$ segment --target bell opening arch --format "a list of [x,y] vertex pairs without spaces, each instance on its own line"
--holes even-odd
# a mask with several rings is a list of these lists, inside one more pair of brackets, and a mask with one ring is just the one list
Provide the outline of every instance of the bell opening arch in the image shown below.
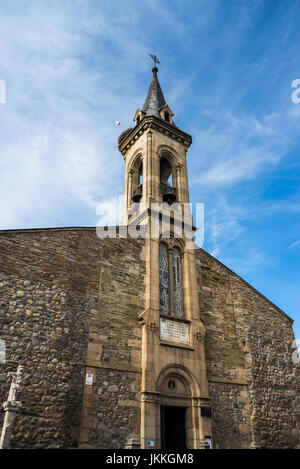
[[159,164],[159,184],[160,196],[162,201],[166,202],[170,204],[180,200],[180,196],[179,189],[181,181],[179,180],[176,168],[180,160],[179,155],[175,155],[174,150],[166,146],[161,146],[158,148]]

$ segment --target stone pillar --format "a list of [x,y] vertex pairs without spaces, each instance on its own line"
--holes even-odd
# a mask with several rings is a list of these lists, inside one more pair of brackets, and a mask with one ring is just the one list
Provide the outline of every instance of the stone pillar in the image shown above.
[[146,244],[146,273],[147,271],[146,280],[146,309],[150,308],[158,312],[160,307],[159,282],[159,239],[151,239],[151,219],[148,223],[148,228]]
[[157,202],[160,202],[160,157],[157,151],[158,150],[153,150],[152,167],[152,195],[153,199]]
[[9,449],[10,447],[10,438],[12,433],[13,427],[17,412],[18,412],[21,405],[21,402],[17,401],[6,401],[3,405],[4,410],[5,414],[0,443],[0,449]]
[[192,318],[192,312],[193,308],[192,301],[192,296],[190,280],[190,272],[189,251],[185,250],[182,263],[182,284],[183,302],[185,318],[189,320],[193,319]]
[[184,163],[182,171],[182,186],[183,198],[182,203],[189,203],[189,196],[188,179],[186,161],[186,156],[187,148],[185,148],[185,152]]
[[179,203],[181,203],[183,202],[182,191],[182,173],[181,166],[179,163],[176,167],[176,177],[177,195],[177,199]]
[[128,174],[128,184],[127,201],[127,210],[128,210],[132,202],[131,197],[132,199],[132,186],[133,170],[130,170]]
[[[141,417],[142,415],[141,424],[141,449],[155,449],[160,448],[161,444],[160,437],[160,412],[159,397],[159,393],[155,392],[141,392]],[[147,441],[154,440],[154,446],[147,445]]]
[[152,196],[152,170],[153,148],[153,144],[152,140],[153,138],[153,134],[150,130],[147,134],[147,169],[146,190],[146,194],[147,200],[148,202],[148,198]]
[[28,378],[29,375],[24,376],[24,366],[19,365],[17,371],[18,372],[8,372],[7,377],[12,379],[8,399],[3,405],[4,410],[5,414],[4,422],[1,435],[0,445],[0,449],[8,449],[10,446],[10,439],[16,414],[18,412],[21,405],[21,402],[17,400],[18,396],[21,394],[23,381]]

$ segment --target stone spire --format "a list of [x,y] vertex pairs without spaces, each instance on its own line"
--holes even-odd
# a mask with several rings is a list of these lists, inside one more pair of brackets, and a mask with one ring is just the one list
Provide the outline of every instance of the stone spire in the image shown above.
[[153,76],[144,105],[142,110],[146,116],[153,115],[157,117],[161,117],[160,115],[160,111],[162,107],[166,106],[166,102],[163,95],[157,76],[158,68],[153,66],[152,73],[153,71]]

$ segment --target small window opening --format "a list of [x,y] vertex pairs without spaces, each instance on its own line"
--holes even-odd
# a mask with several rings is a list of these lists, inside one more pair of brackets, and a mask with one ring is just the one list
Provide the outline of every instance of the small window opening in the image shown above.
[[175,382],[172,380],[171,379],[168,383],[168,387],[170,390],[174,390],[176,386]]
[[173,185],[172,184],[172,168],[167,158],[163,157],[160,160],[160,183]]
[[139,185],[143,184],[143,164],[141,163],[139,170]]

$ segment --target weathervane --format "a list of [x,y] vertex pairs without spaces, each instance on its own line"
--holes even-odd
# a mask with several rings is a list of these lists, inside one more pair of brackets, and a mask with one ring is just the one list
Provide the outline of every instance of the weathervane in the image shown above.
[[154,63],[155,68],[157,64],[160,64],[160,62],[156,55],[152,54],[149,54],[149,55],[153,61]]

